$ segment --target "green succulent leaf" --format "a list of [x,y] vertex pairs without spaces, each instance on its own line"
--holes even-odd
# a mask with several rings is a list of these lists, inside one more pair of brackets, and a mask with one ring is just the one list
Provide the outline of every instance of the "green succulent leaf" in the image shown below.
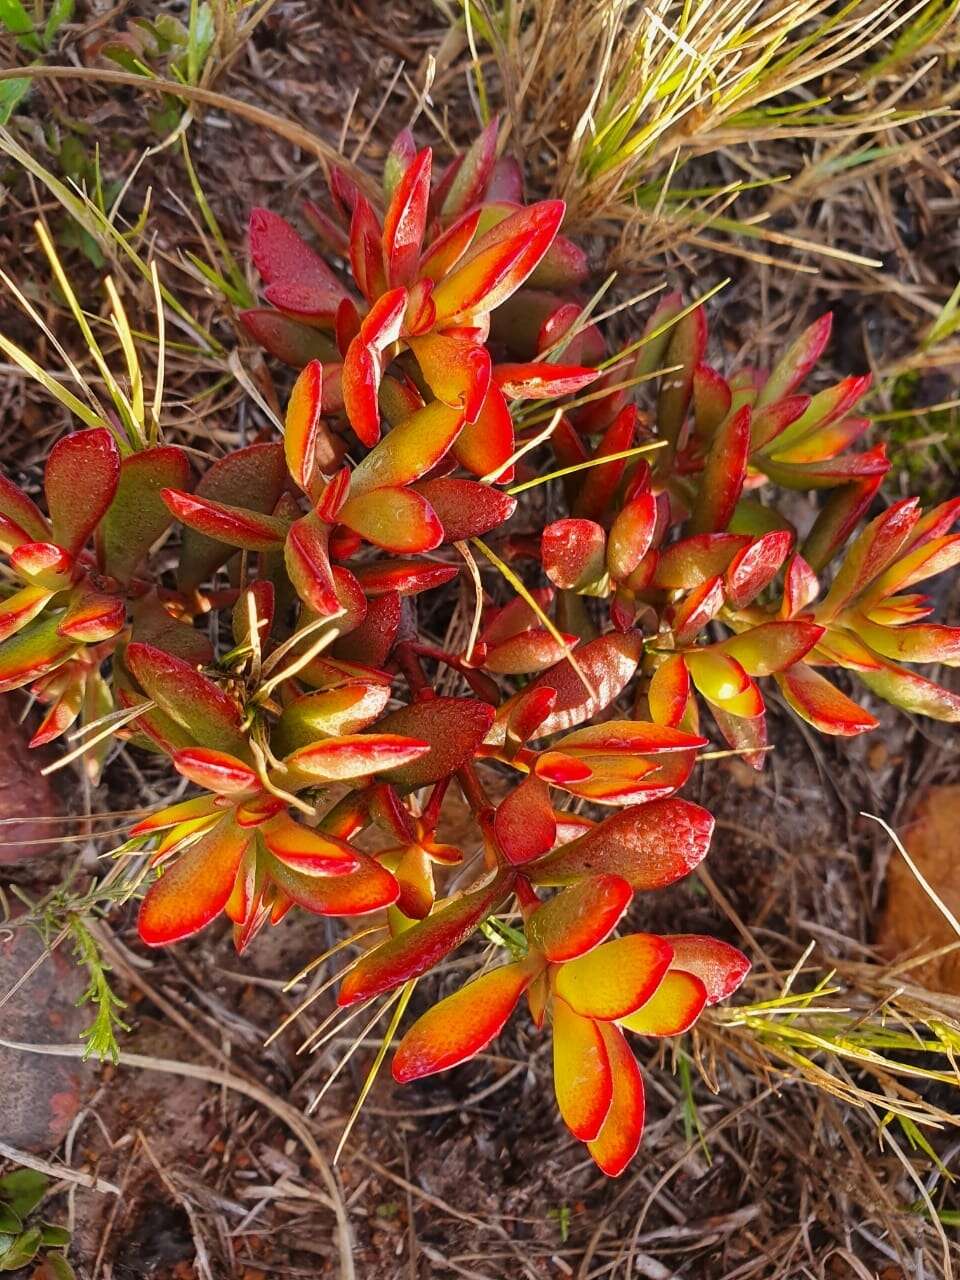
[[42,1238],[42,1232],[38,1226],[27,1230],[15,1238],[13,1242],[0,1258],[0,1271],[8,1272],[17,1270],[29,1264],[35,1257],[41,1246]]
[[152,546],[169,528],[173,517],[160,495],[165,488],[182,489],[189,482],[190,468],[187,455],[178,448],[164,447],[140,452],[125,459],[122,464],[116,493],[98,530],[98,551],[104,572],[126,583],[136,572]]
[[[268,443],[249,446],[216,461],[202,477],[193,491],[195,497],[230,506],[243,507],[264,515],[272,513],[280,497],[286,478],[286,465],[282,444]],[[234,553],[231,547],[190,527],[184,529],[178,581],[183,589],[193,589],[209,578]]]

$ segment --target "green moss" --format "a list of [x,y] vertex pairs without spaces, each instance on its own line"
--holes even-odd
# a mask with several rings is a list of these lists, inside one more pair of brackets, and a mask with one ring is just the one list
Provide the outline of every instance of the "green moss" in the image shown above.
[[919,372],[913,371],[898,376],[893,388],[893,409],[906,415],[886,423],[884,432],[894,473],[905,474],[908,479],[907,489],[919,495],[925,506],[941,501],[955,492],[960,471],[960,408],[933,410],[928,413],[915,413],[921,378]]

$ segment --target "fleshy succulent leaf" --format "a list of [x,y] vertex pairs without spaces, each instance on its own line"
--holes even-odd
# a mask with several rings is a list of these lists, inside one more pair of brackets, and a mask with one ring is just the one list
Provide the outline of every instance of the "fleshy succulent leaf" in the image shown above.
[[726,529],[734,513],[743,488],[750,449],[751,408],[745,405],[726,419],[717,429],[713,437],[707,457],[693,514],[692,528],[695,533],[721,531]]
[[412,280],[417,268],[426,225],[430,190],[432,152],[426,147],[410,161],[395,184],[384,219],[382,244],[389,278],[391,285],[408,285]]
[[627,578],[637,567],[651,546],[657,523],[657,503],[653,494],[643,493],[624,505],[614,518],[607,540],[606,549],[606,566],[612,577],[617,580]]
[[178,750],[173,757],[174,766],[183,776],[208,790],[220,795],[243,795],[259,791],[261,784],[256,772],[243,761],[225,752],[200,747]]
[[406,1083],[460,1064],[483,1050],[501,1031],[536,972],[529,962],[520,961],[494,970],[481,976],[438,1003],[419,1019],[403,1037],[393,1059],[392,1074],[399,1083]]
[[139,452],[122,460],[116,492],[97,530],[98,557],[105,572],[123,582],[129,581],[140,567],[151,548],[170,527],[171,514],[162,497],[164,489],[184,489],[190,478],[189,460],[183,450],[175,447],[160,447]]
[[586,1017],[610,1021],[620,1019],[640,1008],[655,992],[666,974],[672,958],[672,948],[665,940],[654,935],[637,933],[610,941],[562,965],[556,975],[556,994],[576,1012]]
[[0,643],[0,692],[6,692],[23,686],[56,669],[70,657],[77,647],[78,642],[62,635],[59,630],[62,613],[54,613],[38,617]]
[[774,530],[761,536],[737,553],[724,572],[724,588],[727,602],[735,608],[741,608],[752,602],[761,591],[773,581],[786,559],[792,544],[793,536],[788,530]]
[[482,664],[486,670],[499,674],[523,675],[537,673],[553,666],[564,658],[566,652],[577,644],[578,637],[561,633],[559,640],[544,628],[532,628],[507,639],[487,650]]
[[[193,497],[229,506],[239,506],[266,516],[273,512],[280,497],[287,475],[283,446],[275,443],[251,445],[215,461],[200,479],[193,491]],[[229,559],[233,552],[230,546],[189,527],[184,530],[178,578],[181,588],[187,590],[195,589]]]
[[[49,540],[51,533],[48,522],[34,502],[5,476],[0,473],[0,515],[6,523],[6,531],[4,535],[9,545],[16,545],[17,541],[29,542],[33,541],[44,542]],[[11,542],[9,530],[16,530],[15,540]]]
[[339,514],[340,521],[347,527],[375,546],[401,554],[417,554],[435,549],[444,540],[444,530],[439,518],[425,497],[408,487],[390,487],[373,490],[348,499]]
[[731,996],[742,983],[750,968],[750,962],[741,951],[727,943],[705,935],[689,934],[669,935],[666,939],[674,951],[670,970],[680,970],[694,975],[703,983],[706,993],[706,1004],[712,1005]]
[[279,886],[288,899],[308,911],[317,915],[353,917],[380,911],[392,905],[398,897],[399,887],[393,875],[377,861],[353,850],[360,863],[358,870],[334,875],[309,873],[275,857],[263,844],[261,856],[272,881]]
[[460,542],[476,537],[505,524],[516,508],[516,499],[503,491],[464,478],[445,476],[418,482],[412,488],[429,503],[443,527],[445,542]]
[[241,756],[245,755],[245,741],[241,731],[242,713],[237,703],[216,684],[188,663],[149,644],[138,642],[127,645],[124,657],[125,665],[147,695],[155,701],[161,710],[205,747]]
[[664,887],[689,874],[706,856],[713,834],[714,820],[706,810],[683,799],[671,797],[621,810],[576,839],[560,847],[525,870],[535,884],[561,886],[574,883],[582,876],[601,873],[621,877],[637,891],[647,891]]
[[492,174],[495,160],[499,121],[496,116],[490,120],[452,170],[443,192],[443,199],[440,211],[444,219],[458,216],[479,202],[485,193]]
[[793,343],[774,367],[762,388],[757,402],[759,407],[772,403],[793,392],[805,378],[816,363],[826,346],[832,329],[832,313],[826,312],[811,324]]
[[400,709],[383,718],[377,725],[378,732],[409,736],[428,743],[431,750],[405,766],[391,769],[391,780],[405,787],[420,787],[437,781],[453,772],[471,757],[489,730],[494,713],[490,704],[471,698],[436,697]]
[[452,451],[458,462],[473,475],[482,476],[495,473],[499,482],[506,483],[513,478],[513,468],[506,466],[514,451],[514,429],[513,422],[503,391],[491,385],[476,420],[465,425],[453,444]]
[[769,621],[722,642],[721,649],[736,659],[750,676],[766,676],[790,667],[808,654],[824,633],[824,628],[812,621]]
[[597,1137],[587,1143],[589,1152],[600,1169],[609,1177],[618,1177],[625,1169],[639,1148],[645,1122],[645,1095],[642,1077],[633,1054],[623,1035],[616,1026],[608,1023],[597,1024],[604,1040],[612,1076],[612,1098],[610,1107]]
[[120,477],[120,456],[110,432],[103,427],[74,433],[61,439],[50,452],[44,475],[44,489],[52,523],[53,540],[70,554],[76,556],[105,515],[116,493]]
[[141,906],[138,924],[140,936],[147,945],[158,946],[179,941],[199,931],[219,915],[231,894],[242,861],[252,835],[227,817],[205,834],[175,861],[149,889]]
[[583,879],[562,890],[549,901],[535,910],[527,922],[526,931],[529,942],[546,956],[551,963],[560,964],[585,954],[604,941],[620,920],[632,900],[633,892],[631,885],[620,876],[601,874]]
[[679,1035],[690,1028],[699,1016],[708,1001],[704,983],[696,976],[688,972],[674,970],[666,974],[653,994],[637,1009],[620,1020],[620,1025],[636,1034],[659,1037]]
[[434,401],[407,418],[368,454],[351,475],[350,493],[355,497],[380,489],[408,485],[430,471],[445,455],[455,440],[463,425],[463,411]]
[[505,900],[512,888],[512,877],[498,877],[482,888],[466,894],[395,937],[368,952],[348,971],[341,984],[337,1001],[342,1006],[348,1006],[377,995],[424,973],[465,942],[483,920]]
[[[642,638],[636,634],[609,633],[576,649],[576,667],[567,659],[539,675],[529,688],[552,688],[555,692],[554,708],[539,727],[538,736],[543,736],[576,726],[589,719],[610,704],[621,692],[635,672],[642,650]],[[502,742],[513,701],[509,699],[497,713],[495,726],[490,741]],[[585,686],[583,676],[590,682],[591,688]]]
[[339,781],[399,768],[423,757],[430,751],[430,744],[420,739],[389,732],[378,732],[326,738],[295,750],[285,761],[287,768],[312,780],[323,782]]
[[490,385],[492,362],[486,347],[468,338],[435,333],[431,333],[418,337],[410,337],[408,343],[418,362],[424,381],[439,401],[450,407],[461,410],[466,422],[474,422],[480,414]]
[[315,359],[306,364],[295,382],[287,405],[284,424],[284,447],[287,466],[295,483],[304,491],[308,491],[315,470],[318,439],[321,426],[323,371],[320,361]]
[[611,1107],[614,1084],[612,1070],[604,1036],[598,1023],[577,1013],[563,999],[553,998],[553,1047],[554,1087],[561,1116],[572,1134],[582,1141],[589,1142],[598,1137]]
[[173,489],[164,489],[162,493],[163,499],[172,515],[191,530],[205,537],[225,544],[230,547],[252,551],[271,551],[283,546],[288,524],[280,518],[261,514],[249,508],[222,503]]
[[260,827],[260,835],[269,853],[280,863],[306,875],[339,876],[357,872],[362,866],[361,855],[346,842],[320,831],[311,829],[292,819],[284,812],[279,812]]
[[499,847],[507,861],[513,865],[521,865],[541,856],[550,850],[555,843],[557,826],[546,783],[531,774],[501,801],[494,816],[494,830]]
[[706,350],[707,336],[706,314],[703,306],[698,306],[677,321],[669,332],[664,359],[666,366],[681,366],[679,370],[671,374],[661,388],[657,409],[658,427],[663,436],[674,444],[678,443],[692,397],[695,372],[702,362]]
[[118,635],[125,625],[126,613],[124,600],[118,596],[90,591],[79,590],[72,598],[58,625],[58,631],[61,635],[85,644],[97,644]]
[[438,285],[433,296],[438,321],[447,325],[465,320],[479,312],[490,311],[501,304],[519,287],[540,261],[553,241],[563,217],[565,207],[562,201],[552,200],[521,208],[478,238],[469,251]]
[[776,676],[784,697],[793,710],[803,719],[822,732],[834,736],[853,736],[874,728],[879,724],[875,717],[854,702],[823,676],[806,665],[799,664]]
[[598,580],[604,572],[606,537],[603,528],[593,520],[579,519],[562,519],[549,524],[542,534],[541,553],[544,570],[548,578],[558,587],[577,590]]
[[271,304],[283,311],[317,320],[331,322],[339,302],[346,295],[343,287],[325,263],[284,219],[266,209],[254,208],[250,216],[248,232],[251,256],[266,286],[265,295]]
[[322,616],[336,613],[341,607],[329,554],[330,527],[312,512],[298,520],[289,528],[284,544],[284,561],[290,581],[302,601],[317,614]]

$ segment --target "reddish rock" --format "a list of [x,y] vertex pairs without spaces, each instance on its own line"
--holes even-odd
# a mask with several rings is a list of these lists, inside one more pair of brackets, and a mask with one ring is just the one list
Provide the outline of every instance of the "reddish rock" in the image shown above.
[[[23,1149],[40,1151],[54,1149],[64,1137],[80,1105],[82,1089],[93,1084],[95,1066],[73,1059],[0,1048],[0,1134],[5,1142]],[[86,974],[73,963],[68,951],[49,954],[0,1010],[0,1033],[5,1040],[30,1043],[79,1043],[79,1035],[92,1017],[89,1009],[78,1009],[75,1003],[86,985]],[[33,929],[21,925],[0,936],[0,1000],[44,952],[44,944]]]
[[[944,904],[955,916],[960,914],[960,886],[956,871],[960,855],[960,785],[930,787],[917,802],[911,819],[898,833],[920,872]],[[922,954],[956,943],[956,935],[942,912],[920,885],[907,863],[898,852],[893,852],[887,871],[885,907],[877,931],[877,943],[883,954],[893,961],[907,954]],[[934,991],[960,993],[960,951],[952,950],[946,954],[910,969],[904,980],[919,983]]]
[[55,849],[57,845],[31,842],[48,840],[57,834],[57,824],[39,822],[37,818],[61,814],[65,809],[52,778],[42,776],[40,771],[51,758],[42,752],[32,751],[27,746],[29,734],[17,720],[18,707],[13,699],[3,696],[0,700],[0,820],[0,866],[13,864]]

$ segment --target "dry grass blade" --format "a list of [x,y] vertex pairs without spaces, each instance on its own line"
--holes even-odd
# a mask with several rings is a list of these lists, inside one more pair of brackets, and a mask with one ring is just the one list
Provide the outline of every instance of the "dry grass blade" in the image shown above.
[[[570,225],[601,227],[617,220],[633,242],[649,233],[661,244],[697,243],[699,233],[712,226],[724,234],[723,249],[763,259],[738,241],[747,236],[786,246],[791,242],[773,228],[721,215],[728,204],[755,185],[754,176],[687,192],[673,190],[677,172],[697,172],[692,162],[739,148],[807,137],[822,143],[850,141],[912,121],[942,116],[951,105],[932,81],[903,108],[903,79],[887,80],[891,69],[924,65],[926,73],[950,52],[950,37],[960,5],[954,0],[849,0],[839,7],[828,0],[719,0],[654,0],[640,7],[623,0],[559,0],[549,5],[527,0],[494,12],[482,30],[502,83],[517,89],[504,97],[517,154],[542,156],[549,166],[546,181],[570,203]],[[837,251],[826,242],[794,240],[793,247],[814,255]],[[794,180],[801,185],[806,175],[801,167]],[[760,181],[784,181],[783,172]]]
[[[732,1055],[753,1074],[774,1071],[795,1077],[855,1108],[877,1106],[888,1122],[894,1117],[906,1123],[935,1129],[960,1126],[960,1117],[903,1082],[911,1080],[960,1088],[960,1071],[954,1058],[960,1046],[960,1002],[954,997],[927,992],[906,982],[901,972],[878,965],[852,965],[839,962],[825,972],[805,963],[786,977],[779,993],[749,1005],[715,1012],[705,1038],[713,1048]],[[814,976],[813,985],[802,991],[793,989],[795,978]]]
[[4,1142],[0,1142],[0,1158],[14,1162],[18,1166],[28,1168],[44,1174],[53,1179],[70,1182],[101,1194],[120,1195],[121,1189],[113,1183],[86,1173],[81,1170],[74,1170],[61,1164],[41,1159],[34,1155],[11,1146]]
[[[240,1094],[273,1112],[290,1130],[303,1146],[326,1186],[329,1198],[326,1202],[337,1218],[341,1280],[356,1280],[353,1254],[352,1235],[341,1191],[331,1167],[323,1155],[301,1113],[263,1087],[229,1072],[199,1064],[182,1062],[146,1055],[123,1052],[118,1059],[118,1065],[165,1073],[215,1084]],[[72,1058],[82,1058],[83,1046],[70,1044],[39,1044],[0,1040],[0,1046],[14,1051]]]
[[193,103],[223,110],[238,116],[250,124],[263,127],[294,144],[326,164],[334,163],[349,171],[351,177],[367,192],[376,191],[368,177],[324,140],[296,123],[257,106],[208,89],[161,78],[148,78],[138,74],[103,67],[89,68],[35,65],[0,71],[0,81],[22,78],[57,80],[88,80],[100,85],[126,86],[150,94],[168,95]]

